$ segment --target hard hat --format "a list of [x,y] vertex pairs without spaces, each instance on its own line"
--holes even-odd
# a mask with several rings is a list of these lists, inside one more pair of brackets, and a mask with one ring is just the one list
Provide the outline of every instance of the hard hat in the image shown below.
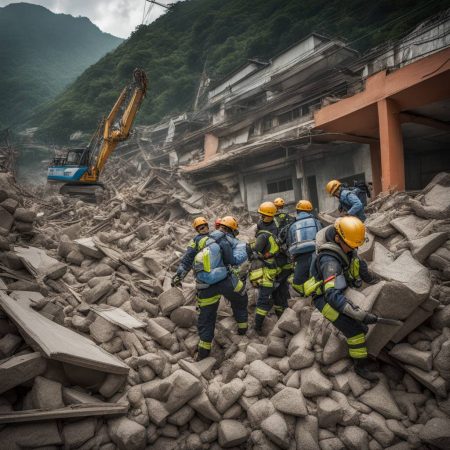
[[273,201],[273,204],[278,208],[282,208],[285,204],[285,200],[283,198],[279,197]]
[[301,211],[311,211],[313,210],[313,206],[311,202],[308,200],[299,200],[296,206],[296,210]]
[[234,231],[238,229],[238,223],[236,219],[234,217],[230,216],[226,216],[221,219],[220,224],[229,228]]
[[260,214],[271,217],[274,217],[277,211],[277,208],[274,203],[270,202],[264,202],[259,206],[258,211]]
[[352,216],[344,216],[346,217],[341,217],[336,220],[334,226],[338,234],[349,247],[353,248],[357,248],[364,244],[365,240],[365,227],[362,221],[356,217]]
[[193,228],[197,230],[197,228],[201,225],[208,225],[208,221],[203,217],[199,217],[195,218],[192,224]]
[[326,190],[330,195],[334,195],[334,194],[342,184],[340,181],[336,180],[332,180],[328,182],[326,186]]
[[216,229],[220,226],[221,222],[221,218],[220,217],[216,219],[215,222],[215,227]]

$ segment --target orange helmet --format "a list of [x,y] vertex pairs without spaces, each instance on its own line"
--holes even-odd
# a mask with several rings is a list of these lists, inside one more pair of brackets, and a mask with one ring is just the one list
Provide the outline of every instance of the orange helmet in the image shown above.
[[354,249],[359,247],[364,244],[365,240],[365,227],[363,223],[359,218],[352,216],[344,216],[346,217],[341,217],[336,220],[334,226],[338,234],[344,241],[348,246]]
[[208,221],[203,217],[198,217],[196,218],[195,218],[192,224],[193,228],[196,230],[201,225],[208,225]]
[[278,208],[276,209],[282,208],[285,204],[285,200],[283,198],[279,197],[273,201],[273,204]]
[[296,210],[299,211],[311,211],[313,210],[313,206],[311,202],[308,200],[299,200],[296,206]]
[[340,181],[336,180],[332,180],[328,182],[326,186],[326,190],[330,195],[334,195],[334,193],[338,190],[342,183]]
[[268,202],[264,202],[259,206],[258,211],[260,214],[271,217],[274,217],[277,211],[277,208],[274,203],[273,203],[269,201]]
[[221,219],[220,224],[229,228],[234,231],[238,229],[238,224],[237,219],[231,216],[226,216]]

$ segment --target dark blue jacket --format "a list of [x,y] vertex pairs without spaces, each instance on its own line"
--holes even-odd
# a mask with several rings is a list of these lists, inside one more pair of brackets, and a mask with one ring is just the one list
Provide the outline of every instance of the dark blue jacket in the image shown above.
[[197,234],[189,243],[186,251],[182,258],[182,259],[176,271],[177,275],[184,274],[188,272],[192,267],[196,254],[200,251],[199,245],[201,238],[208,238],[210,234]]
[[340,208],[343,208],[349,215],[358,217],[363,223],[366,219],[364,211],[364,206],[356,194],[355,194],[350,190],[345,188],[341,190],[339,197]]

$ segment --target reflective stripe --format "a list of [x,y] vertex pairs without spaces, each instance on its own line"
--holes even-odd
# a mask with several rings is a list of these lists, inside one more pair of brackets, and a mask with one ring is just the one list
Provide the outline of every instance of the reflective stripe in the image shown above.
[[243,282],[239,279],[234,289],[234,292],[240,292],[244,286]]
[[328,282],[324,284],[324,290],[326,291],[330,289],[334,288],[335,284],[335,280],[334,279],[330,281],[328,281]]
[[277,311],[284,311],[285,307],[276,305],[275,304],[274,309]]
[[321,287],[323,283],[323,281],[319,280],[320,281],[316,280],[314,276],[313,276],[307,280],[304,284],[304,293],[307,297],[313,294],[320,295],[322,294],[322,290]]
[[211,267],[210,254],[209,249],[205,249],[203,253],[203,270],[206,272],[211,272]]
[[237,324],[239,329],[249,328],[248,327],[248,322],[238,322]]
[[208,342],[200,340],[198,346],[199,348],[203,348],[209,350],[210,350],[212,345],[211,342]]
[[196,244],[194,240],[192,240],[188,243],[188,247],[193,248],[191,249],[196,249]]
[[199,307],[202,307],[211,305],[217,303],[220,299],[221,295],[220,294],[207,298],[205,298],[201,299],[197,297],[197,302]]
[[329,321],[334,322],[339,316],[339,312],[337,311],[333,308],[327,303],[326,303],[321,312],[325,318],[327,318]]
[[294,266],[293,263],[288,263],[284,265],[280,268],[283,270],[293,269]]
[[263,315],[261,316],[266,316],[268,313],[269,312],[265,310],[260,308],[256,308],[256,314]]
[[270,247],[269,251],[267,251],[273,255],[274,255],[278,253],[280,249],[273,234],[269,231],[267,230],[259,230],[256,235],[257,236],[262,233],[267,234],[269,235],[269,239],[268,239]]
[[367,347],[361,347],[363,348],[352,349],[354,348],[349,348],[349,353],[350,357],[357,359],[360,358],[367,358],[368,356]]
[[359,334],[347,339],[348,346],[349,345],[353,345],[364,344],[365,342],[365,334],[363,333],[361,333]]
[[201,238],[198,243],[198,250],[202,250],[206,245],[207,242],[209,238],[209,236],[204,236],[206,237]]

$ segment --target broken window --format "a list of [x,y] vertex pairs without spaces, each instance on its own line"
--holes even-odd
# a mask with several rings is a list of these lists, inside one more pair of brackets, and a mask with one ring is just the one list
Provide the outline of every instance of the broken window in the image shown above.
[[293,187],[292,178],[283,178],[285,179],[281,179],[267,182],[267,192],[268,194],[272,194],[282,192],[293,190]]

